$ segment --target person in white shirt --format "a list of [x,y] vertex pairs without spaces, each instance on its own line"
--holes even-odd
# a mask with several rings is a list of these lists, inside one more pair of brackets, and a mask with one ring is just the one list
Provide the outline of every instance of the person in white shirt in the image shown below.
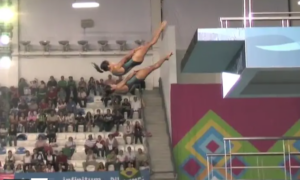
[[105,150],[107,150],[106,154],[108,154],[114,150],[117,150],[118,148],[118,142],[115,137],[114,138],[112,134],[109,134],[107,139],[106,140],[106,145],[107,149]]
[[13,155],[11,150],[9,150],[8,153],[8,155],[5,159],[4,170],[10,169],[13,170],[14,169],[15,157]]
[[78,102],[81,108],[85,108],[87,103],[87,94],[83,88],[79,88],[77,96],[78,96]]
[[67,114],[69,115],[65,116],[66,124],[67,127],[66,127],[68,131],[68,126],[71,125],[72,127],[72,131],[74,131],[75,127],[75,117],[73,113],[69,113]]
[[121,169],[121,167],[122,165],[124,170],[126,166],[127,165],[125,165],[127,157],[126,156],[123,152],[123,150],[119,150],[117,157],[116,166],[117,170],[116,168],[117,171]]
[[92,150],[92,152],[97,153],[96,142],[95,138],[94,140],[91,134],[87,137],[89,138],[85,141],[84,147],[85,145],[85,153],[87,154],[89,150]]
[[31,165],[32,161],[32,158],[29,151],[26,150],[25,155],[24,157],[23,155],[23,168],[24,170],[29,169],[27,168]]
[[126,126],[125,124],[123,138],[125,142],[125,144],[128,144],[127,137],[130,137],[131,138],[131,142],[129,143],[133,144],[133,138],[134,140],[133,135],[133,128],[130,122],[131,121],[126,121]]
[[127,147],[126,159],[124,160],[126,160],[125,165],[126,165],[125,170],[127,168],[130,163],[135,165],[136,155],[133,151],[132,153],[132,150],[130,146]]
[[141,113],[142,103],[141,105],[142,101],[140,99],[139,101],[137,97],[134,97],[133,101],[131,102],[131,106],[132,110],[131,115],[132,116],[134,112],[138,112],[138,116],[140,120],[141,118]]
[[70,150],[71,151],[69,157],[68,155],[68,160],[69,158],[70,160],[73,155],[75,151],[76,145],[76,143],[74,142],[72,137],[69,137],[67,142],[65,144],[65,148],[69,148]]

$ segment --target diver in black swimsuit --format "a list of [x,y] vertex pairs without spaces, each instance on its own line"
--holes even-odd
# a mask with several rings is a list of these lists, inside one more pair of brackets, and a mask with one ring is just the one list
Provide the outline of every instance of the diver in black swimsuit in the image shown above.
[[106,60],[102,62],[99,67],[97,64],[93,63],[94,67],[98,72],[102,73],[105,71],[110,71],[113,75],[118,76],[122,76],[129,72],[132,68],[136,66],[141,64],[144,60],[144,58],[150,48],[155,44],[156,44],[161,34],[165,28],[168,22],[164,21],[161,24],[161,25],[157,31],[154,35],[151,41],[146,43],[143,45],[137,48],[132,51],[127,55],[118,63],[113,63]]
[[105,89],[106,95],[109,95],[113,93],[117,93],[124,94],[131,91],[135,86],[145,80],[146,77],[152,72],[160,67],[162,67],[160,66],[174,54],[172,52],[165,57],[159,60],[159,61],[152,65],[146,68],[145,68],[135,71],[122,80],[122,81],[115,85],[106,85],[104,89]]

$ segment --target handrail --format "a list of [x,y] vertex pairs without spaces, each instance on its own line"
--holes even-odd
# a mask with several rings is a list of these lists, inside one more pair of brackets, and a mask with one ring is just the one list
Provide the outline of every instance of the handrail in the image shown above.
[[267,20],[300,20],[300,16],[294,17],[284,16],[286,17],[221,17],[220,19],[221,23],[223,21],[237,21],[252,20],[262,20],[260,21]]
[[261,141],[266,140],[300,140],[300,137],[291,137],[285,136],[287,137],[231,137],[223,138],[225,142],[226,141],[242,141],[257,140],[263,140]]
[[285,155],[300,155],[300,152],[291,152],[289,153],[285,152],[287,153],[279,152],[260,152],[256,153],[252,152],[254,153],[248,152],[250,153],[237,153],[225,154],[221,154],[215,153],[217,154],[211,153],[206,153],[207,157],[211,157],[226,156],[275,156],[282,155],[280,156]]
[[300,12],[251,12],[251,15],[279,15],[286,14],[284,15],[293,14],[300,14]]

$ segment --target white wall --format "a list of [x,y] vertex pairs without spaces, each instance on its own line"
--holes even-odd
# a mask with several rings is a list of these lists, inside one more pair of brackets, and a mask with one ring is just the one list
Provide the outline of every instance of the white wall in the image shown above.
[[[68,40],[75,43],[79,40],[88,40],[95,43],[98,40],[104,39],[111,40],[118,40],[122,39],[126,40],[149,39],[151,35],[151,24],[150,1],[146,0],[100,0],[100,8],[84,9],[73,9],[71,6],[74,0],[20,0],[20,40],[30,40],[34,44],[38,44],[39,41],[44,40],[49,40],[56,44],[60,40]],[[84,32],[80,23],[82,19],[92,19],[95,23],[94,28],[88,29]]]
[[170,99],[171,84],[176,84],[177,82],[177,70],[176,53],[175,32],[175,27],[173,26],[169,26],[166,30],[163,39],[161,43],[161,55],[159,56],[163,57],[167,55],[168,53],[173,52],[173,56],[168,60],[170,61],[165,62],[160,69],[160,74],[163,86],[164,100],[166,107],[167,118],[170,132],[169,132],[171,135],[171,118],[170,109],[171,109],[170,105],[171,97]]
[[[75,80],[79,80],[83,76],[86,80],[92,76],[93,77],[98,80],[103,79],[107,79],[107,77],[110,73],[107,72],[103,73],[98,73],[93,67],[91,63],[94,62],[98,64],[103,60],[108,60],[112,62],[118,62],[122,56],[109,56],[107,57],[103,56],[99,58],[94,56],[88,57],[71,57],[67,58],[59,57],[55,57],[51,56],[47,57],[39,56],[41,57],[24,57],[20,58],[19,63],[19,76],[25,78],[28,82],[36,78],[40,80],[48,81],[49,77],[53,75],[56,79],[60,79],[60,76],[64,75],[66,77],[73,76]],[[148,55],[140,66],[136,67],[135,69],[146,67],[151,65],[153,60],[152,55]],[[153,89],[153,73],[147,77],[146,82],[147,89]]]

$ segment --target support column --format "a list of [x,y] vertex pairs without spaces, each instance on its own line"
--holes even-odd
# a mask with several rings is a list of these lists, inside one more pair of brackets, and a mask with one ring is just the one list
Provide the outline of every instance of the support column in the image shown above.
[[[161,13],[161,1],[159,0],[150,0],[151,8],[151,31],[153,35],[154,33],[160,25],[162,20]],[[158,61],[160,57],[161,45],[161,41],[159,38],[159,40],[153,47],[153,63],[157,62]],[[153,83],[154,87],[158,87],[159,85],[158,81],[160,77],[160,71],[158,70],[153,73]]]

